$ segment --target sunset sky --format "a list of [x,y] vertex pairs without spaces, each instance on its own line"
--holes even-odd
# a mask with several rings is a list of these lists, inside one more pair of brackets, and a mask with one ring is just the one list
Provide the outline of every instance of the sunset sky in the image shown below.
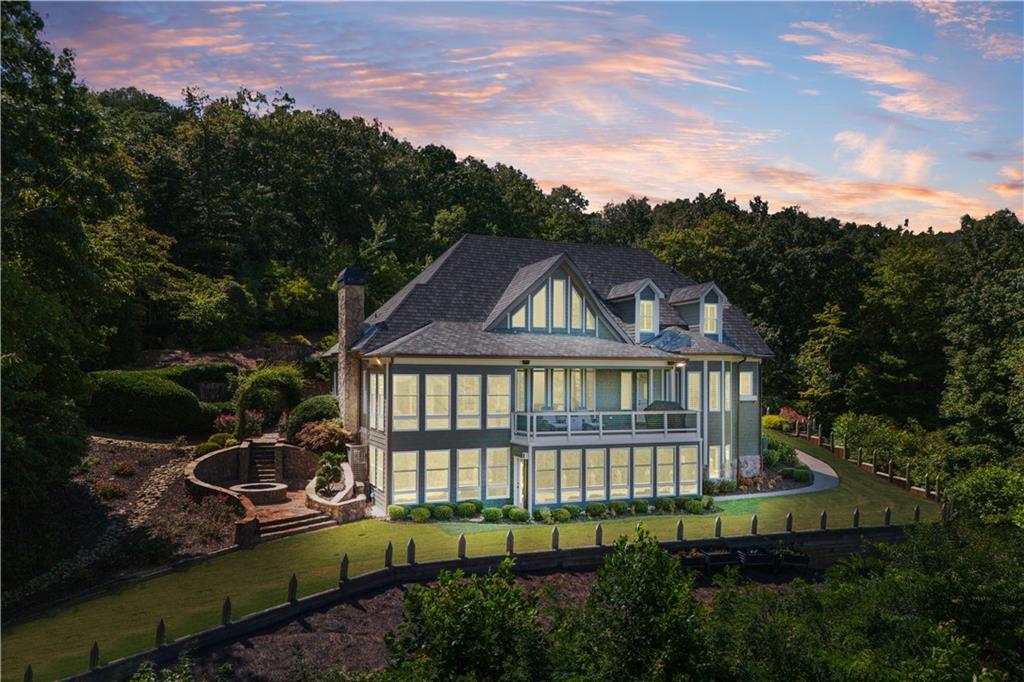
[[565,183],[580,188],[595,207],[636,194],[658,201],[722,189],[742,202],[759,193],[776,209],[797,203],[812,213],[893,225],[909,217],[911,229],[955,229],[962,214],[981,215],[1006,206],[1024,216],[1024,72],[1022,68],[1024,4],[913,3],[469,4],[313,4],[284,2],[228,3],[35,3],[47,23],[45,37],[56,47],[76,50],[78,75],[95,90],[132,85],[179,103],[184,86],[194,84],[217,96],[239,88],[289,92],[303,108],[333,108],[342,114],[375,117],[415,144],[443,143],[459,154],[515,165],[547,188]]

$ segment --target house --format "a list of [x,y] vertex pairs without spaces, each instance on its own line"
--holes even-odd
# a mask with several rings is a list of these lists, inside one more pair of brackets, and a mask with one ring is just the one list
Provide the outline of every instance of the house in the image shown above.
[[347,267],[338,278],[339,326],[337,393],[345,426],[358,425],[358,442],[349,447],[355,471],[364,473],[376,507],[480,499],[487,505],[514,504],[527,507],[702,494],[702,481],[757,475],[761,466],[760,412],[761,362],[773,354],[745,316],[714,282],[696,283],[642,249],[467,234],[364,320],[364,273]]

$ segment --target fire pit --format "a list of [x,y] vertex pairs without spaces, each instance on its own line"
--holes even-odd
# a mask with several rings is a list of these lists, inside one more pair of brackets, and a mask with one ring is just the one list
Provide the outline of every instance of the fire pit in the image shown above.
[[248,497],[254,505],[267,505],[283,503],[287,501],[287,485],[283,483],[269,482],[253,482],[231,486],[230,490],[240,493]]

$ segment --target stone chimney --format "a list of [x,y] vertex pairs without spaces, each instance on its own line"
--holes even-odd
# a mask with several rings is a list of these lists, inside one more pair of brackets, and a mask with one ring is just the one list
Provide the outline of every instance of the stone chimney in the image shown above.
[[361,384],[360,359],[349,352],[349,348],[360,338],[365,317],[365,293],[366,275],[359,267],[347,267],[338,275],[338,394],[340,414],[345,427],[357,440],[360,428]]

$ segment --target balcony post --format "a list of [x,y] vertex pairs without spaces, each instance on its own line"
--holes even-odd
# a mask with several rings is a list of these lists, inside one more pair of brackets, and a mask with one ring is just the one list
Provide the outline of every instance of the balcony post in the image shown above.
[[668,435],[668,417],[669,413],[667,411],[663,413],[663,434],[666,439]]

